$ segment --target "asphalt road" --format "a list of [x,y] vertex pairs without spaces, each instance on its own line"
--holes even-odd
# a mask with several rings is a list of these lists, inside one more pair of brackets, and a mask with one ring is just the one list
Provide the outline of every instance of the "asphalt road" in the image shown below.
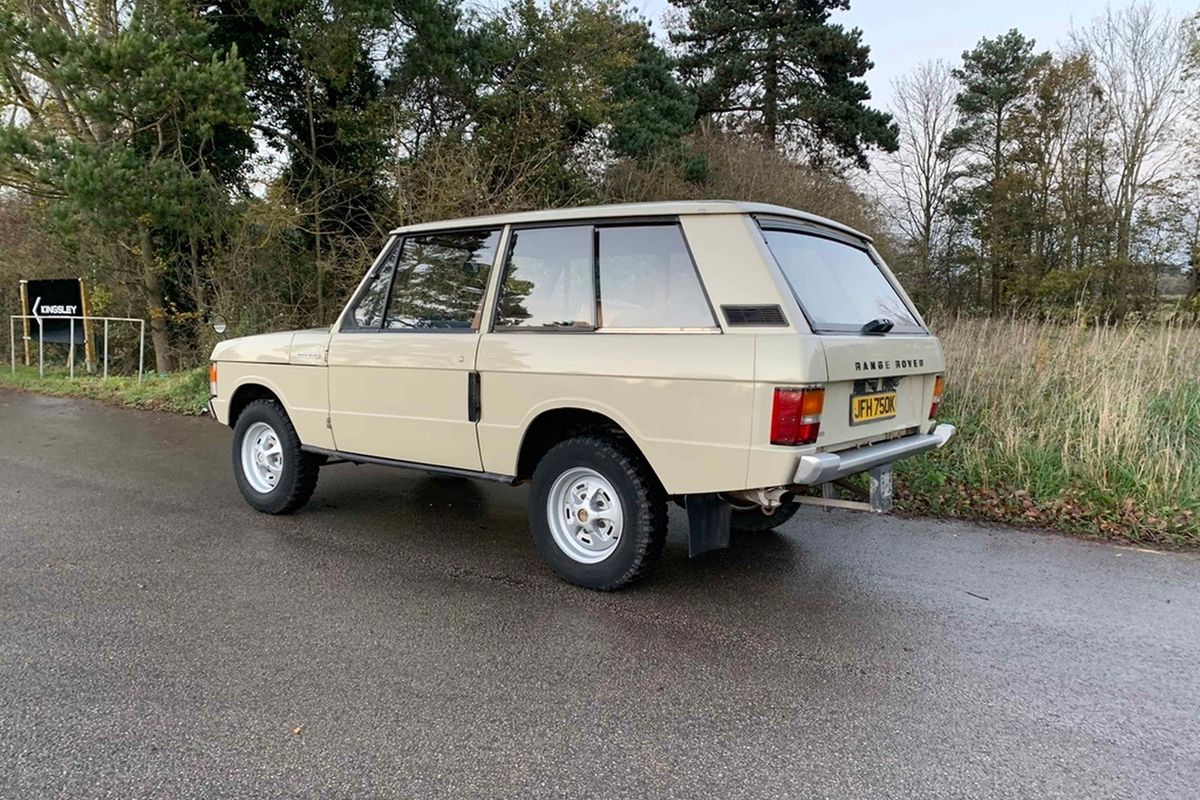
[[661,571],[636,590],[604,595],[568,587],[542,568],[525,530],[525,490],[346,464],[327,468],[311,506],[287,519],[256,514],[241,501],[229,471],[229,432],[210,421],[116,410],[88,403],[0,392],[0,798],[370,797],[1196,797],[1200,781],[1200,558],[1076,542],[1050,535],[814,510],[797,516],[780,534],[738,538],[732,550],[689,562],[678,513]]

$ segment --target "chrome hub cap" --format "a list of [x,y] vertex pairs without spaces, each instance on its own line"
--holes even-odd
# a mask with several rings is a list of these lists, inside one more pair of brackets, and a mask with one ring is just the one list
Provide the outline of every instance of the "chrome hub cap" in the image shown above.
[[551,487],[547,502],[548,521],[555,543],[570,558],[580,563],[593,564],[604,560],[616,549],[623,529],[623,516],[621,504],[616,491],[609,481],[595,471],[584,467],[571,469],[560,475]]
[[249,426],[243,438],[241,448],[241,459],[243,473],[248,482],[255,491],[265,494],[274,490],[278,484],[282,474],[284,463],[282,446],[276,431],[266,422],[257,422]]

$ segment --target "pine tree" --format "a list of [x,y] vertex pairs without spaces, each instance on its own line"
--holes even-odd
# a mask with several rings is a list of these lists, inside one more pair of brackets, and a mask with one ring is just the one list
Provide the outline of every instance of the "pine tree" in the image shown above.
[[830,155],[848,160],[865,169],[868,149],[874,146],[890,152],[898,147],[898,131],[889,114],[867,107],[870,91],[862,78],[873,65],[859,29],[848,29],[830,21],[831,11],[848,9],[850,0],[671,0],[687,13],[687,28],[671,32],[671,40],[682,48],[681,71],[699,94],[698,115],[715,115],[749,121],[770,144],[796,144],[820,164],[830,161]]

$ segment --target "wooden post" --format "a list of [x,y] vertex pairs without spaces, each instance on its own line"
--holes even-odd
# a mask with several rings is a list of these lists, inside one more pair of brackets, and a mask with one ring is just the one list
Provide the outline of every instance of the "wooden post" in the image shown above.
[[24,350],[24,363],[27,368],[31,365],[29,322],[28,315],[30,314],[29,307],[29,301],[26,280],[20,280],[20,291],[22,307],[22,323]]

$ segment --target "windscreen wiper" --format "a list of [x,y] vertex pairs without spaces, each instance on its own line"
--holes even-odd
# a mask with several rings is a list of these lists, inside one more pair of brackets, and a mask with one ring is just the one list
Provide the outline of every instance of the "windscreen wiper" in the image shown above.
[[864,324],[861,329],[861,333],[880,335],[887,333],[894,327],[894,322],[886,318],[876,318]]

